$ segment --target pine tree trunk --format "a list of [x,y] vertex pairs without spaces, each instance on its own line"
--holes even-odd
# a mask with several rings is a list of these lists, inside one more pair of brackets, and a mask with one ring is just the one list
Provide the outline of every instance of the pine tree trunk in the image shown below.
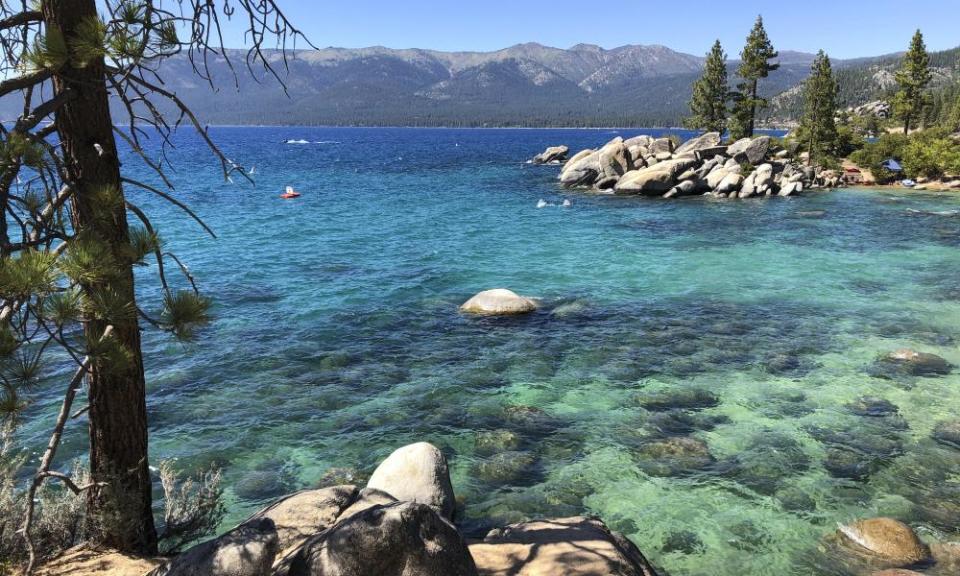
[[[109,319],[118,341],[131,361],[118,363],[95,358],[88,378],[89,400],[90,469],[93,480],[109,483],[105,489],[88,491],[88,515],[95,542],[127,552],[151,554],[156,552],[157,538],[152,512],[152,485],[148,466],[147,423],[145,388],[138,321],[135,313]],[[68,175],[76,189],[72,198],[72,217],[74,229],[105,243],[116,257],[120,268],[113,280],[80,286],[88,297],[113,292],[124,302],[135,303],[133,270],[122,250],[129,243],[128,228],[120,178],[120,168],[109,107],[103,60],[99,59],[79,69],[68,64],[54,76],[54,91],[60,93],[69,89],[74,95],[55,115]],[[95,0],[46,0],[42,5],[46,27],[59,27],[69,44],[81,21],[97,16]],[[107,320],[91,320],[85,324],[86,342],[97,342],[108,324]],[[103,194],[102,190],[113,190],[114,194]]]
[[749,125],[749,131],[748,136],[752,138],[754,136],[755,128],[756,105],[758,94],[758,80],[752,80],[751,101],[751,111]]

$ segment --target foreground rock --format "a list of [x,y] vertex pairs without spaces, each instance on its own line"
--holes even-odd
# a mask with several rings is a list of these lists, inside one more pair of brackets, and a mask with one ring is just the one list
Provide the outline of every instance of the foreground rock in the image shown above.
[[265,576],[270,574],[271,568],[279,549],[279,538],[274,522],[266,517],[250,521],[216,539],[195,546],[151,573],[151,576]]
[[442,452],[436,447],[428,443],[422,442],[402,447],[396,450],[377,467],[367,484],[368,489],[380,490],[399,500],[429,505],[447,519],[452,519],[456,504],[446,460]]
[[869,567],[876,570],[913,567],[930,563],[933,558],[929,547],[922,543],[913,530],[905,524],[890,518],[872,518],[851,523],[840,527],[837,534],[841,552],[847,555],[848,565]]
[[480,576],[656,576],[656,572],[635,545],[622,536],[609,530],[601,521],[581,517],[553,520],[544,520],[511,525],[491,531],[482,541],[469,546]]
[[532,159],[532,163],[537,164],[542,164],[557,163],[565,161],[569,150],[568,146],[556,146],[547,148],[545,151],[537,155]]
[[302,545],[306,540],[333,525],[342,512],[358,499],[358,489],[354,486],[336,486],[315,490],[307,490],[295,493],[272,504],[253,516],[244,523],[258,522],[263,519],[268,519],[273,522],[278,538],[280,555],[291,549]]
[[332,528],[309,540],[291,560],[286,574],[290,576],[477,576],[477,570],[466,544],[454,526],[445,520],[431,506],[410,502],[398,502],[387,505],[376,505],[340,521]]
[[580,151],[564,164],[559,176],[560,183],[567,187],[580,187],[603,191],[614,190],[617,194],[654,196],[673,198],[704,194],[720,198],[749,198],[757,196],[790,196],[811,189],[837,187],[843,183],[838,173],[805,166],[801,158],[792,158],[790,150],[777,147],[770,137],[745,138],[726,146],[721,145],[721,134],[712,132],[690,139],[674,149],[674,140],[643,135],[625,140],[618,137],[599,148]]
[[461,312],[488,315],[512,315],[532,312],[537,309],[537,304],[532,300],[518,295],[508,289],[494,289],[481,292],[471,298],[460,307]]

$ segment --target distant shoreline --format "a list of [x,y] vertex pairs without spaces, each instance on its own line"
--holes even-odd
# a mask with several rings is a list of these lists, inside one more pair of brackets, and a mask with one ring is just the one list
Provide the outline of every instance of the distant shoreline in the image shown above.
[[[643,126],[593,126],[589,127],[571,126],[539,126],[535,127],[525,126],[423,126],[397,125],[369,126],[337,125],[258,124],[208,124],[206,128],[320,128],[329,129],[333,128],[352,129],[420,129],[443,130],[583,130],[587,131],[610,130],[648,130],[679,131],[695,133],[702,131],[694,129],[673,126],[669,127]],[[789,128],[757,128],[757,132],[788,132]],[[178,128],[194,129],[192,126],[183,125]]]

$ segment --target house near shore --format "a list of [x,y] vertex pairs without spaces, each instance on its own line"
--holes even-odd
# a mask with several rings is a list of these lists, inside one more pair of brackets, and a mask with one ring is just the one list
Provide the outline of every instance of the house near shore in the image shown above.
[[864,184],[864,179],[863,172],[858,167],[850,166],[844,168],[842,179],[845,184],[849,186],[860,185]]

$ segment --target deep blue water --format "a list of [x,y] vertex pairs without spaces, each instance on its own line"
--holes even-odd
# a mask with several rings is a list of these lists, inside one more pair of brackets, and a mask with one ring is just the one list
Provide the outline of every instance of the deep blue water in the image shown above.
[[[556,184],[557,167],[523,163],[546,146],[595,147],[614,137],[659,131],[270,128],[214,128],[210,132],[232,159],[254,169],[255,185],[225,182],[198,137],[186,131],[170,155],[177,195],[203,217],[219,235],[215,241],[175,208],[139,190],[126,192],[153,217],[168,248],[184,260],[214,303],[215,321],[194,343],[183,345],[147,329],[145,337],[152,461],[172,458],[188,473],[214,464],[224,468],[231,522],[282,493],[353,475],[361,478],[396,447],[419,439],[434,442],[449,455],[465,533],[477,535],[493,525],[546,515],[599,514],[673,575],[809,575],[818,539],[843,521],[882,513],[911,521],[937,537],[954,534],[960,524],[959,488],[944,480],[960,472],[959,452],[930,440],[934,423],[960,413],[959,377],[910,377],[877,372],[876,356],[906,346],[937,353],[960,365],[955,340],[960,330],[960,202],[957,197],[850,190],[784,199],[733,201],[617,198],[561,190]],[[465,318],[456,307],[477,291],[496,286],[544,299],[542,310],[520,319]],[[45,441],[60,385],[40,390],[24,437],[39,448]],[[160,305],[155,269],[138,270],[140,301],[147,309]],[[867,417],[853,407],[864,394],[890,401],[896,413]],[[65,440],[62,461],[84,454],[83,424],[76,423]],[[696,449],[678,459],[661,456],[679,437]],[[286,184],[304,193],[294,202],[277,199]],[[146,180],[152,177],[129,156],[124,167]],[[566,197],[573,207],[535,208],[539,198],[558,205]]]

